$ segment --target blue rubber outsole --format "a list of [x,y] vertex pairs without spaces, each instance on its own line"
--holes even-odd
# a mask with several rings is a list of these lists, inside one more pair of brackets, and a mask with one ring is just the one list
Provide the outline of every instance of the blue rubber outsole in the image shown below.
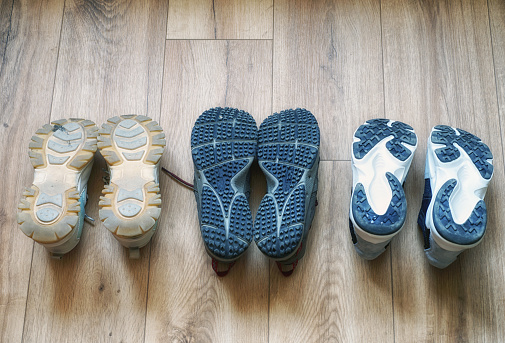
[[417,138],[414,132],[412,132],[413,128],[407,124],[397,121],[392,123],[391,127],[387,125],[389,121],[388,119],[373,119],[366,122],[370,125],[361,125],[355,133],[355,137],[361,139],[357,142],[353,143],[353,152],[356,159],[361,159],[367,154],[380,142],[384,139],[393,136],[394,138],[389,141],[386,145],[391,154],[399,160],[404,161],[410,156],[412,152],[403,146],[403,142],[410,145],[416,145],[417,141]]
[[313,215],[312,209],[308,209],[306,214],[306,192],[311,192],[305,187],[313,187],[314,181],[307,181],[307,172],[314,167],[319,155],[320,132],[315,118],[309,111],[301,109],[283,111],[270,116],[260,125],[258,148],[258,161],[267,178],[268,192],[263,198],[257,213],[254,226],[254,238],[259,250],[270,258],[281,260],[294,254],[296,250],[300,245]]
[[[201,232],[207,251],[216,259],[222,261],[233,261],[245,252],[252,240],[252,216],[248,201],[249,195],[249,169],[256,155],[257,145],[257,128],[254,119],[246,112],[231,108],[213,108],[205,112],[198,118],[192,131],[191,139],[192,155],[195,168],[195,195],[198,206]],[[198,179],[202,173],[205,180]]]
[[[351,204],[353,217],[357,225],[366,232],[376,235],[389,235],[399,231],[405,222],[407,211],[406,197],[402,186],[399,180],[391,173],[386,173],[386,177],[390,185],[392,193],[392,197],[389,205],[386,211],[382,216],[375,213],[369,204],[365,190],[361,183],[357,184],[353,193]],[[403,144],[407,144],[413,146],[417,145],[417,137],[412,127],[402,122],[396,121],[389,126],[389,119],[373,119],[367,121],[367,124],[362,125],[356,130],[355,137],[360,140],[353,143],[353,154],[356,159],[362,159],[378,144],[385,139],[391,139],[386,143],[386,147],[391,155],[400,161],[405,161],[411,156],[412,151],[406,148]]]
[[[487,220],[487,213],[486,206],[483,200],[478,201],[468,219],[462,224],[458,224],[454,221],[449,204],[449,199],[459,181],[455,179],[450,179],[441,187],[436,196],[433,208],[433,221],[438,233],[445,239],[450,242],[462,245],[469,245],[478,242],[483,236],[486,228]],[[459,136],[454,128],[444,125],[440,125],[436,127],[431,136],[432,143],[442,144],[446,147],[436,149],[435,154],[440,161],[445,163],[452,162],[462,157],[460,152],[454,144],[456,144],[464,150],[483,178],[489,180],[493,174],[493,165],[487,161],[493,158],[492,154],[488,147],[478,137],[458,128]]]

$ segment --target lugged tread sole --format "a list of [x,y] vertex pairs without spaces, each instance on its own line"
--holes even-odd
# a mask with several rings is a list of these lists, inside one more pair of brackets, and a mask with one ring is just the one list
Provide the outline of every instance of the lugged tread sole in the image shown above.
[[[353,179],[354,188],[351,199],[351,212],[354,222],[364,233],[372,235],[367,240],[374,236],[391,236],[398,232],[405,222],[407,211],[406,197],[402,185],[403,180],[399,180],[393,172],[400,171],[405,178],[417,145],[417,137],[412,127],[402,122],[385,119],[373,119],[367,121],[356,130],[352,147],[353,157],[353,169],[359,170],[352,173],[354,177],[358,177],[357,181]],[[391,193],[391,198],[384,198],[377,192],[370,192],[373,186],[378,187],[382,181],[386,185],[375,188],[385,192],[387,186]],[[375,206],[383,205],[384,214],[377,214],[370,204],[371,197],[375,197]]]
[[[161,196],[158,181],[158,166],[166,144],[165,135],[161,127],[149,117],[138,115],[124,115],[108,119],[107,123],[103,124],[98,137],[98,146],[109,167],[110,173],[110,183],[104,187],[99,204],[99,217],[109,231],[125,246],[130,247],[132,252],[148,243],[153,233],[161,213]],[[133,257],[139,254],[132,254]]]
[[269,257],[279,261],[288,259],[299,250],[307,228],[306,192],[312,192],[306,189],[306,183],[309,177],[317,179],[317,169],[314,175],[308,176],[308,172],[313,168],[319,156],[318,152],[320,140],[320,134],[316,119],[309,111],[302,109],[286,110],[269,116],[260,126],[258,148],[258,158],[259,164],[267,177],[267,184],[270,184],[268,192],[261,201],[256,217],[254,227],[254,239],[260,251]]
[[235,260],[243,254],[252,240],[252,216],[248,201],[249,195],[249,169],[256,155],[257,128],[254,120],[249,113],[232,108],[212,108],[201,114],[193,127],[191,138],[192,156],[195,168],[195,196],[199,205],[200,229],[206,249],[216,262],[230,262]]
[[361,159],[369,152],[380,142],[384,139],[393,136],[386,146],[392,155],[403,162],[413,153],[402,144],[408,144],[413,146],[417,144],[417,137],[413,131],[412,127],[404,123],[397,121],[388,126],[390,120],[386,119],[373,119],[367,121],[368,125],[360,125],[354,136],[360,140],[353,143],[353,153],[356,159]]
[[487,161],[493,158],[492,154],[488,146],[481,141],[481,139],[472,134],[460,129],[455,129],[449,126],[441,125],[437,125],[431,136],[431,142],[438,144],[444,144],[445,147],[436,149],[435,152],[438,159],[442,162],[450,162],[459,158],[461,154],[454,144],[458,144],[468,155],[483,178],[489,180],[493,173],[493,165]]
[[75,118],[54,121],[37,130],[29,145],[29,154],[31,162],[35,169],[34,184],[30,187],[26,188],[18,206],[20,211],[17,215],[17,220],[23,233],[37,242],[46,246],[50,250],[58,247],[59,243],[63,244],[69,234],[78,229],[79,219],[81,212],[80,195],[77,190],[77,184],[80,173],[91,163],[97,148],[97,137],[98,129],[92,121]]

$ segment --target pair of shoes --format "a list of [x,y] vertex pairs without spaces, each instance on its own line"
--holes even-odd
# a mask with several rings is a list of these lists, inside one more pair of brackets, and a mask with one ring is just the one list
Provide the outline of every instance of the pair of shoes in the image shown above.
[[[485,204],[483,200],[489,183],[493,174],[492,155],[488,147],[477,137],[463,130],[440,124],[432,129],[428,143],[425,170],[425,187],[421,209],[418,218],[418,223],[423,233],[425,253],[430,264],[439,268],[445,268],[455,261],[460,253],[479,244],[485,232],[487,220]],[[361,257],[371,260],[379,256],[386,248],[393,237],[399,233],[406,219],[407,205],[403,187],[417,144],[417,137],[412,127],[400,122],[384,119],[368,120],[356,130],[352,147],[352,160],[353,182],[349,216],[351,236],[356,250]]]
[[93,164],[95,151],[99,148],[108,165],[108,180],[99,203],[100,208],[99,215],[105,226],[121,244],[129,248],[131,258],[139,258],[139,249],[148,243],[155,231],[161,211],[161,197],[159,191],[159,162],[165,146],[165,137],[160,126],[147,116],[124,115],[110,118],[100,131],[91,120],[77,119],[61,119],[45,125],[33,136],[29,145],[29,156],[35,170],[33,185],[26,189],[19,205],[18,222],[23,233],[45,247],[54,258],[60,258],[74,248],[80,240],[84,221],[87,217],[84,210],[87,200],[87,185]]
[[[287,110],[269,116],[260,126],[259,132],[252,116],[246,112],[231,108],[214,108],[204,112],[197,120],[192,131],[191,144],[194,167],[194,189],[198,210],[200,228],[206,250],[212,259],[212,267],[219,277],[226,275],[237,259],[244,254],[253,239],[262,253],[275,261],[284,275],[290,275],[305,252],[307,237],[315,211],[317,190],[320,134],[316,119],[309,111],[303,109]],[[262,199],[254,223],[249,205],[250,185],[250,168],[256,157],[267,181],[267,193]]]

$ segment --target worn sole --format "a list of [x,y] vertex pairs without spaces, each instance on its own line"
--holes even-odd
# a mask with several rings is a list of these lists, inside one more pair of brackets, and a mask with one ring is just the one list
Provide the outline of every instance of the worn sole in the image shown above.
[[479,138],[463,130],[444,125],[440,125],[433,128],[428,145],[426,168],[426,174],[429,179],[432,197],[426,214],[426,225],[430,230],[436,243],[443,249],[451,251],[457,251],[470,248],[478,244],[484,235],[487,221],[487,213],[486,206],[483,200],[489,183],[493,174],[492,155],[487,145],[482,142]]
[[[267,256],[278,261],[288,260],[298,251],[312,219],[315,203],[315,195],[312,200],[312,192],[317,190],[317,179],[320,137],[320,132],[316,119],[309,111],[302,109],[281,111],[270,116],[261,124],[259,131],[258,152],[258,162],[266,177],[268,190],[261,202],[255,219],[254,238],[259,249]],[[311,200],[314,204],[309,208]]]
[[157,222],[161,213],[161,198],[159,184],[159,161],[166,145],[165,136],[161,127],[149,117],[138,115],[121,115],[123,116],[110,118],[100,129],[98,139],[98,148],[108,164],[110,175],[110,182],[104,188],[99,204],[100,208],[99,215],[105,226],[121,244],[132,249],[142,247],[148,243],[155,231]]
[[353,185],[350,206],[351,234],[355,233],[368,243],[380,244],[388,242],[399,232],[405,221],[407,210],[406,197],[402,186],[408,172],[415,151],[417,147],[417,137],[412,127],[401,122],[384,119],[374,119],[368,121],[356,130],[352,147],[352,159]]
[[29,154],[32,165],[35,169],[33,185],[25,190],[18,207],[21,211],[17,215],[21,230],[29,237],[42,244],[52,252],[65,253],[71,250],[78,242],[80,236],[79,227],[79,220],[82,210],[78,188],[84,172],[89,175],[94,154],[97,148],[97,133],[98,129],[92,121],[72,118],[57,120],[40,128],[31,139],[29,146]]
[[257,138],[257,129],[256,124],[252,116],[246,112],[231,108],[213,108],[203,113],[197,120],[192,131],[191,140],[192,156],[195,168],[195,195],[199,206],[200,228],[205,247],[210,256],[221,262],[230,262],[235,260],[243,254],[252,240],[252,216],[248,201],[249,195],[249,170],[256,156]]

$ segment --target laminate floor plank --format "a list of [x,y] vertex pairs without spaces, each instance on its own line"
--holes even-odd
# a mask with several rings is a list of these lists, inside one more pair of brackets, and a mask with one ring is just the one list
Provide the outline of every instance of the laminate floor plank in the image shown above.
[[350,192],[352,184],[351,165],[349,161],[321,161],[319,171],[318,205],[307,243],[306,255],[299,262],[293,274],[287,278],[280,273],[275,263],[270,263],[270,299],[269,342],[393,342],[393,317],[390,251],[371,261],[362,260],[355,251],[352,243],[348,224]]
[[31,6],[31,1],[2,1],[0,5],[0,28],[1,32],[0,53],[0,121],[1,125],[0,150],[0,164],[2,168],[0,186],[0,342],[22,342],[22,336],[33,251],[33,241],[24,235],[19,228],[16,217],[18,204],[25,187],[30,186],[33,180],[33,168],[28,155],[28,146],[31,137],[38,128],[49,120],[57,61],[57,55],[64,2],[59,0],[40,1],[40,6]]
[[272,39],[273,31],[273,0],[260,0],[256,1],[234,0],[207,0],[203,1],[199,0],[174,0],[169,3],[167,34],[167,39]]
[[[218,278],[211,267],[211,259],[205,251],[199,228],[195,198],[192,191],[165,177],[162,190],[166,197],[161,219],[164,225],[152,247],[147,314],[146,341],[245,342],[268,342],[268,263],[252,242],[245,255],[241,257],[226,277]],[[212,107],[235,107],[249,112],[259,123],[271,113],[271,56],[272,46],[270,41],[170,41],[166,42],[166,49],[161,124],[166,129],[168,147],[161,164],[187,181],[193,181],[193,168],[190,144],[191,130],[198,116],[204,111]],[[252,169],[252,186],[251,209],[255,212],[265,191],[265,182],[258,166]]]
[[[418,133],[419,143],[406,186],[408,213],[404,229],[392,243],[393,294],[396,341],[447,341],[470,342],[499,341],[504,335],[505,326],[500,318],[504,318],[505,285],[503,284],[505,257],[502,252],[505,236],[500,224],[505,219],[502,209],[505,204],[502,196],[504,179],[503,157],[500,134],[487,4],[485,0],[479,1],[382,1],[385,96],[386,113],[393,117],[407,113],[411,116],[408,122]],[[488,223],[486,235],[480,245],[461,254],[457,261],[442,271],[429,265],[423,251],[423,239],[416,222],[424,187],[424,165],[427,142],[432,126],[443,124],[464,129],[480,137],[490,148],[494,155],[494,176],[487,193]]]
[[318,119],[321,130],[321,160],[350,160],[349,142],[355,129],[366,120],[384,116],[384,105],[380,13],[380,1],[302,1],[280,0],[275,2],[274,53],[274,65],[273,110],[277,112],[283,109],[301,107],[310,110]]
[[505,2],[498,0],[488,0],[492,41],[493,45],[493,52],[495,71],[495,78],[498,101],[498,105],[500,117],[503,149],[505,150],[505,143],[504,139],[505,131]]
[[[29,342],[80,341],[144,342],[150,251],[150,244],[141,250],[140,260],[130,260],[127,252],[98,219],[98,204],[103,186],[102,178],[106,164],[98,152],[88,186],[89,197],[86,212],[96,220],[96,227],[85,224],[80,244],[60,261],[50,259],[46,250],[41,245],[35,245],[24,332],[24,340]],[[51,119],[74,117],[84,117],[92,120],[99,126],[111,117],[124,114],[137,114],[148,115],[159,121],[167,6],[164,2],[155,0],[143,2],[117,1],[112,5],[103,1],[85,2],[77,0],[66,2]]]

